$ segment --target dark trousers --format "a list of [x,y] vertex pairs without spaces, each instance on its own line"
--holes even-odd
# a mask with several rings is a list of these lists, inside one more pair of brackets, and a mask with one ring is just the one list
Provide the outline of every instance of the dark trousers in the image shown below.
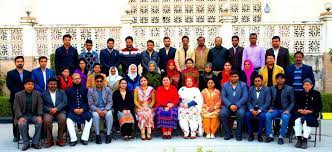
[[[265,112],[260,112],[257,117],[254,117],[258,119],[258,130],[257,135],[260,136],[262,135],[262,132],[265,125]],[[252,135],[254,131],[252,117],[253,119],[253,116],[251,112],[249,110],[246,114],[246,123],[248,131],[248,134],[251,135]]]
[[121,130],[122,136],[132,136],[133,128],[133,123],[126,123],[121,126]]
[[220,113],[219,113],[221,120],[223,128],[224,126],[225,133],[225,137],[233,135],[232,134],[231,129],[228,123],[229,123],[229,119],[228,121],[229,116],[235,115],[236,117],[237,123],[236,136],[238,137],[242,137],[242,129],[245,117],[245,109],[243,108],[239,108],[237,111],[233,112],[227,107],[222,107],[222,109]]
[[53,115],[46,113],[44,115],[44,127],[46,135],[47,141],[53,141],[52,132],[53,125],[52,124],[54,119],[56,119],[58,123],[58,134],[57,138],[58,140],[62,140],[65,138],[63,138],[66,127],[66,115],[63,113],[58,113]]
[[12,115],[12,130],[14,138],[18,138],[19,140],[20,136],[18,129],[18,125],[14,123],[15,117],[15,113],[13,107],[13,105],[14,101],[8,101],[10,102],[10,106]]
[[38,117],[24,117],[25,121],[26,119],[25,123],[19,124],[18,125],[19,131],[22,137],[24,145],[25,144],[29,144],[29,134],[28,132],[29,124],[34,124],[35,126],[35,131],[34,135],[32,139],[32,144],[38,144],[40,140],[40,138],[42,127],[42,123],[38,123],[36,119]]

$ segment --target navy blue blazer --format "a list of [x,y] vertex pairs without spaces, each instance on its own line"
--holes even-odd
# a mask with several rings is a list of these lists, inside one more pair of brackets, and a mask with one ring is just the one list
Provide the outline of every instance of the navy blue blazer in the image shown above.
[[33,70],[32,69],[31,78],[32,79],[35,81],[35,90],[36,90],[42,93],[43,92],[45,91],[44,87],[46,86],[46,91],[48,88],[47,81],[51,78],[55,78],[55,74],[53,70],[46,68],[46,84],[44,84],[44,78],[40,67],[38,68],[37,68]]
[[227,108],[232,105],[236,105],[239,108],[244,108],[248,99],[248,89],[246,83],[239,81],[235,89],[233,89],[230,83],[230,82],[225,83],[222,88],[222,97],[223,105],[227,107]]
[[268,109],[270,105],[271,101],[271,92],[269,88],[264,86],[262,86],[260,90],[259,96],[257,99],[257,95],[256,88],[255,86],[251,86],[249,90],[249,95],[247,105],[249,110],[251,110],[255,108],[256,106],[260,108],[258,109],[263,112],[266,112]]
[[161,48],[159,51],[159,56],[160,60],[159,65],[160,70],[162,70],[166,71],[166,68],[168,60],[173,59],[175,58],[176,50],[176,49],[172,47],[171,46],[167,55],[166,52],[165,48]]
[[[302,64],[302,78],[301,82],[302,82],[307,78],[309,78],[313,83],[315,86],[315,80],[312,68],[311,66],[304,64]],[[295,64],[291,64],[293,65],[288,66],[285,71],[286,80],[286,84],[290,86],[292,86],[294,81],[294,74],[295,68],[296,70]]]
[[105,75],[109,75],[109,70],[112,66],[117,67],[119,66],[120,62],[119,57],[120,59],[119,55],[119,51],[115,49],[110,53],[107,48],[100,51],[100,63],[102,66],[102,73],[107,74]]
[[[290,113],[293,109],[295,104],[295,100],[293,88],[291,86],[285,85],[284,84],[281,94],[281,104],[283,109],[281,110],[288,110]],[[270,109],[274,109],[275,107],[275,102],[276,98],[277,90],[276,86],[274,86],[269,89],[271,89],[271,93],[272,101],[271,99]]]
[[58,108],[56,109],[60,112],[64,112],[67,105],[67,97],[64,91],[59,89],[57,89],[55,93],[56,93],[56,100],[55,105],[54,105],[49,91],[45,91],[42,93],[43,105],[43,109],[44,113],[49,113],[51,107],[52,108]]
[[77,49],[71,46],[68,49],[68,53],[66,53],[66,48],[65,50],[64,46],[60,46],[62,47],[57,48],[55,52],[55,59],[54,63],[55,63],[56,74],[58,75],[62,74],[61,73],[62,68],[67,67],[71,68],[70,69],[70,72],[73,73],[76,68],[77,66],[78,68],[78,54]]
[[12,102],[14,101],[15,95],[18,92],[24,90],[24,81],[29,78],[31,78],[31,72],[26,70],[23,71],[23,81],[21,81],[19,73],[16,69],[12,70],[7,72],[6,83],[7,88],[10,90],[10,100],[8,101]]

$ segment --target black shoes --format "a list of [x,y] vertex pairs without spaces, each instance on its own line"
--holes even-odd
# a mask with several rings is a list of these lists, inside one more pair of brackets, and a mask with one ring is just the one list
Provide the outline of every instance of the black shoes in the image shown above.
[[105,141],[106,144],[108,144],[112,142],[112,140],[111,135],[107,135]]
[[30,148],[30,144],[24,144],[22,148],[22,151],[25,151],[29,149]]
[[274,138],[272,137],[267,137],[265,142],[268,143],[274,141]]
[[14,137],[13,140],[13,142],[18,142],[20,139],[16,137]]
[[73,141],[75,142],[70,142],[70,145],[71,147],[76,146],[77,142],[78,141]]
[[301,136],[297,136],[297,141],[295,145],[296,148],[301,148],[303,140]]
[[303,141],[301,147],[303,149],[307,149],[308,148],[308,144],[307,141],[308,143],[307,138],[303,138]]
[[224,140],[229,140],[233,138],[233,135],[225,135]]
[[250,136],[249,134],[248,141],[250,141],[250,142],[254,140],[254,135],[251,134]]
[[257,136],[258,143],[259,142],[263,142],[263,140],[262,136]]
[[279,146],[280,145],[284,144],[284,142],[283,138],[279,138],[278,141]]
[[102,144],[101,137],[100,135],[96,135],[96,144]]
[[88,141],[82,140],[80,141],[82,145],[88,145]]
[[242,141],[242,136],[237,136],[236,139],[238,141]]

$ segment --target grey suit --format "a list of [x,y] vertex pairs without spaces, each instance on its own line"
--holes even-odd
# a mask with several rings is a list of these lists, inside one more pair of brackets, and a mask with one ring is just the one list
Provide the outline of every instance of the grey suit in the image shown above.
[[15,94],[14,104],[15,118],[15,123],[18,123],[18,120],[23,117],[26,121],[22,124],[18,124],[19,131],[23,139],[24,144],[29,144],[28,133],[28,125],[30,124],[34,124],[35,126],[35,133],[32,140],[32,144],[37,144],[39,143],[41,130],[42,124],[37,122],[36,117],[41,117],[43,113],[43,103],[40,92],[34,90],[32,93],[32,111],[31,116],[25,115],[27,114],[26,101],[26,94],[25,90],[23,90]]
[[102,97],[101,98],[103,105],[99,105],[98,100],[99,102],[100,97],[97,88],[92,88],[88,90],[88,102],[89,106],[92,111],[93,119],[93,124],[95,128],[96,135],[100,135],[99,126],[100,119],[100,115],[96,112],[97,109],[101,110],[105,110],[107,111],[105,117],[106,124],[107,130],[107,135],[110,135],[113,124],[113,120],[112,107],[113,103],[112,98],[112,93],[111,89],[107,87],[103,87],[101,93],[102,93]]

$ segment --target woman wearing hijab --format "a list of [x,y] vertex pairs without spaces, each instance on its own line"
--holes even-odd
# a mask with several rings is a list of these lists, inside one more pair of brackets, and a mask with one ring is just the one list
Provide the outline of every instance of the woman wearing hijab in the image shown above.
[[140,79],[140,86],[136,87],[134,91],[134,101],[136,108],[135,107],[137,117],[138,119],[138,127],[140,128],[141,134],[141,139],[144,140],[150,140],[152,139],[151,132],[152,128],[154,128],[154,121],[153,123],[154,113],[152,107],[154,106],[155,102],[155,91],[153,87],[149,86],[148,85],[148,79],[144,76],[143,75]]
[[257,74],[258,76],[258,72],[254,70],[254,66],[251,60],[250,59],[246,59],[244,62],[244,68],[242,72],[240,74],[240,79],[241,81],[246,83],[248,87],[253,86],[254,84],[254,78]]
[[151,86],[156,89],[159,85],[160,87],[161,80],[161,76],[158,72],[158,68],[156,62],[152,60],[148,63],[149,69],[149,71],[144,75],[148,78],[149,82],[149,86]]
[[[207,62],[204,67],[204,70],[202,74],[200,74],[199,81],[199,89],[202,90],[207,87],[207,81],[211,79],[215,82],[217,82],[217,76],[213,73],[212,68],[212,63],[208,62]],[[215,88],[220,89],[219,83],[217,84],[215,84]]]
[[218,82],[220,85],[222,87],[224,83],[229,82],[230,78],[230,74],[231,72],[232,66],[229,61],[226,61],[224,65],[224,69],[218,74]]
[[181,82],[181,74],[178,70],[175,64],[175,61],[172,59],[170,59],[167,64],[166,69],[166,75],[170,78],[171,82],[171,84],[175,86],[176,88],[180,88],[181,85],[182,87]]
[[109,76],[107,77],[107,81],[110,88],[113,94],[114,92],[114,91],[118,90],[120,86],[121,85],[117,82],[123,78],[120,76],[119,77],[118,71],[116,67],[112,66],[109,71]]
[[184,138],[186,139],[190,138],[192,139],[196,138],[196,137],[197,131],[201,136],[203,131],[201,127],[202,127],[202,121],[200,113],[202,108],[203,100],[201,93],[197,87],[194,87],[194,81],[193,83],[194,78],[190,76],[187,76],[185,80],[185,86],[182,87],[178,92],[179,96],[181,100],[180,104],[178,117],[180,126],[184,133]]
[[185,81],[186,77],[190,76],[191,77],[192,77],[193,82],[193,86],[196,87],[198,87],[199,81],[199,73],[197,69],[195,69],[194,64],[194,63],[193,59],[190,58],[185,61],[186,67],[187,68],[182,71],[182,85],[185,85]]
[[165,139],[171,139],[172,129],[176,129],[177,127],[178,113],[178,107],[179,97],[178,92],[176,87],[172,85],[171,84],[170,78],[166,76],[164,76],[162,80],[162,86],[159,86],[156,91],[156,100],[155,111],[157,122],[157,128],[161,128],[163,133],[162,137]]
[[205,88],[202,92],[203,102],[203,106],[201,114],[202,115],[203,123],[204,130],[206,134],[206,138],[210,139],[214,139],[215,137],[215,133],[216,133],[218,129],[220,124],[219,119],[219,114],[222,102],[221,101],[221,94],[219,90],[215,88],[215,81],[211,79],[210,79],[208,80],[207,81],[207,88]]
[[127,82],[127,89],[132,92],[133,92],[134,89],[140,85],[140,76],[138,74],[138,70],[136,65],[135,64],[131,64],[128,68],[128,73],[124,78]]

